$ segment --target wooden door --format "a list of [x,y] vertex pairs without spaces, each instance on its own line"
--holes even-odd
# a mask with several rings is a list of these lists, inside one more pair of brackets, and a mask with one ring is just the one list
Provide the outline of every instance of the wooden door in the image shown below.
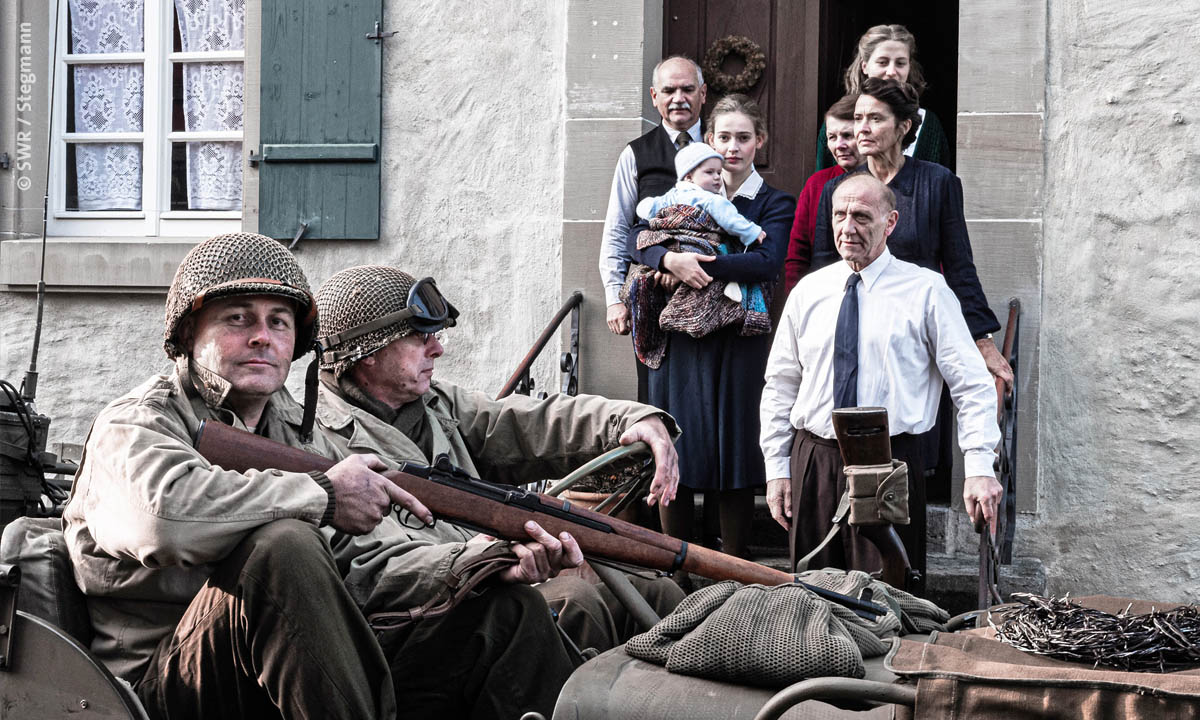
[[[756,157],[756,166],[768,184],[797,196],[815,165],[815,144],[821,110],[818,106],[818,30],[820,15],[820,0],[664,0],[664,55],[684,55],[703,63],[707,51],[719,40],[728,36],[745,36],[758,45],[766,57],[766,67],[757,82],[744,92],[760,104],[765,114],[769,140]],[[723,72],[735,76],[745,66],[740,57],[728,56],[722,67]],[[710,83],[704,117],[722,95]]]

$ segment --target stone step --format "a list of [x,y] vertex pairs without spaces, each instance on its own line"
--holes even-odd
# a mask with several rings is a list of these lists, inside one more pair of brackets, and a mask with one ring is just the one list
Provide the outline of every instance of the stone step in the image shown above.
[[[977,609],[979,567],[977,558],[970,559],[959,556],[929,555],[927,559],[927,597],[954,615],[971,610]],[[1039,559],[1028,557],[1015,557],[1012,565],[1001,565],[998,587],[1003,599],[1007,601],[1012,592],[1022,592],[1045,595],[1046,579],[1044,567]]]

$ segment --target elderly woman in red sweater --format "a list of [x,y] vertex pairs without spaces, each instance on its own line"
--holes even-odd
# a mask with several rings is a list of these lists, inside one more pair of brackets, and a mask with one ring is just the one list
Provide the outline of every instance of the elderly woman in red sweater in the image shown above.
[[790,292],[795,285],[808,271],[811,263],[813,239],[818,206],[823,188],[828,181],[854,169],[861,163],[862,157],[857,148],[854,127],[854,113],[857,94],[851,94],[843,97],[831,106],[825,115],[826,145],[836,162],[834,166],[820,170],[809,177],[799,197],[793,222],[785,264],[786,293]]

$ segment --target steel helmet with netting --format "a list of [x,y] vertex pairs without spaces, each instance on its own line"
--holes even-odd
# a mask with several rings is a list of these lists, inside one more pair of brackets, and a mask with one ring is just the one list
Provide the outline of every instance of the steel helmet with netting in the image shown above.
[[187,354],[178,337],[179,328],[186,317],[213,299],[235,295],[275,295],[288,298],[296,303],[296,338],[293,361],[307,353],[318,330],[317,310],[306,276],[291,252],[275,240],[259,234],[239,232],[219,235],[198,244],[185,256],[176,273],[167,297],[164,336],[164,349],[169,357],[174,358]]
[[394,267],[381,265],[367,265],[344,269],[330,277],[317,291],[315,299],[322,321],[320,340],[322,370],[330,370],[339,378],[359,360],[414,332],[435,332],[456,322],[457,310],[442,297],[432,278],[415,279],[409,274]]

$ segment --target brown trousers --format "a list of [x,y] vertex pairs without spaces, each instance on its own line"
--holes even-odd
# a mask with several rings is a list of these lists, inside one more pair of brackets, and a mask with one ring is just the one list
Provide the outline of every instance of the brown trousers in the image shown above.
[[[819,437],[804,430],[798,430],[791,453],[792,493],[792,522],[790,531],[791,565],[819,544],[830,531],[839,501],[847,487],[841,456],[836,441]],[[908,554],[912,566],[924,575],[926,562],[925,450],[929,440],[923,436],[903,434],[891,437],[893,457],[908,463],[909,503],[910,524],[895,526]],[[882,567],[882,560],[873,543],[859,535],[854,528],[847,526],[809,564],[810,568],[834,567],[872,572]]]
[[160,644],[136,689],[151,718],[395,718],[397,713],[406,718],[515,718],[530,710],[549,716],[572,666],[541,596],[529,586],[497,585],[457,606],[448,615],[376,636],[342,582],[325,539],[313,525],[281,519],[251,533],[217,568],[193,601],[175,631]]

